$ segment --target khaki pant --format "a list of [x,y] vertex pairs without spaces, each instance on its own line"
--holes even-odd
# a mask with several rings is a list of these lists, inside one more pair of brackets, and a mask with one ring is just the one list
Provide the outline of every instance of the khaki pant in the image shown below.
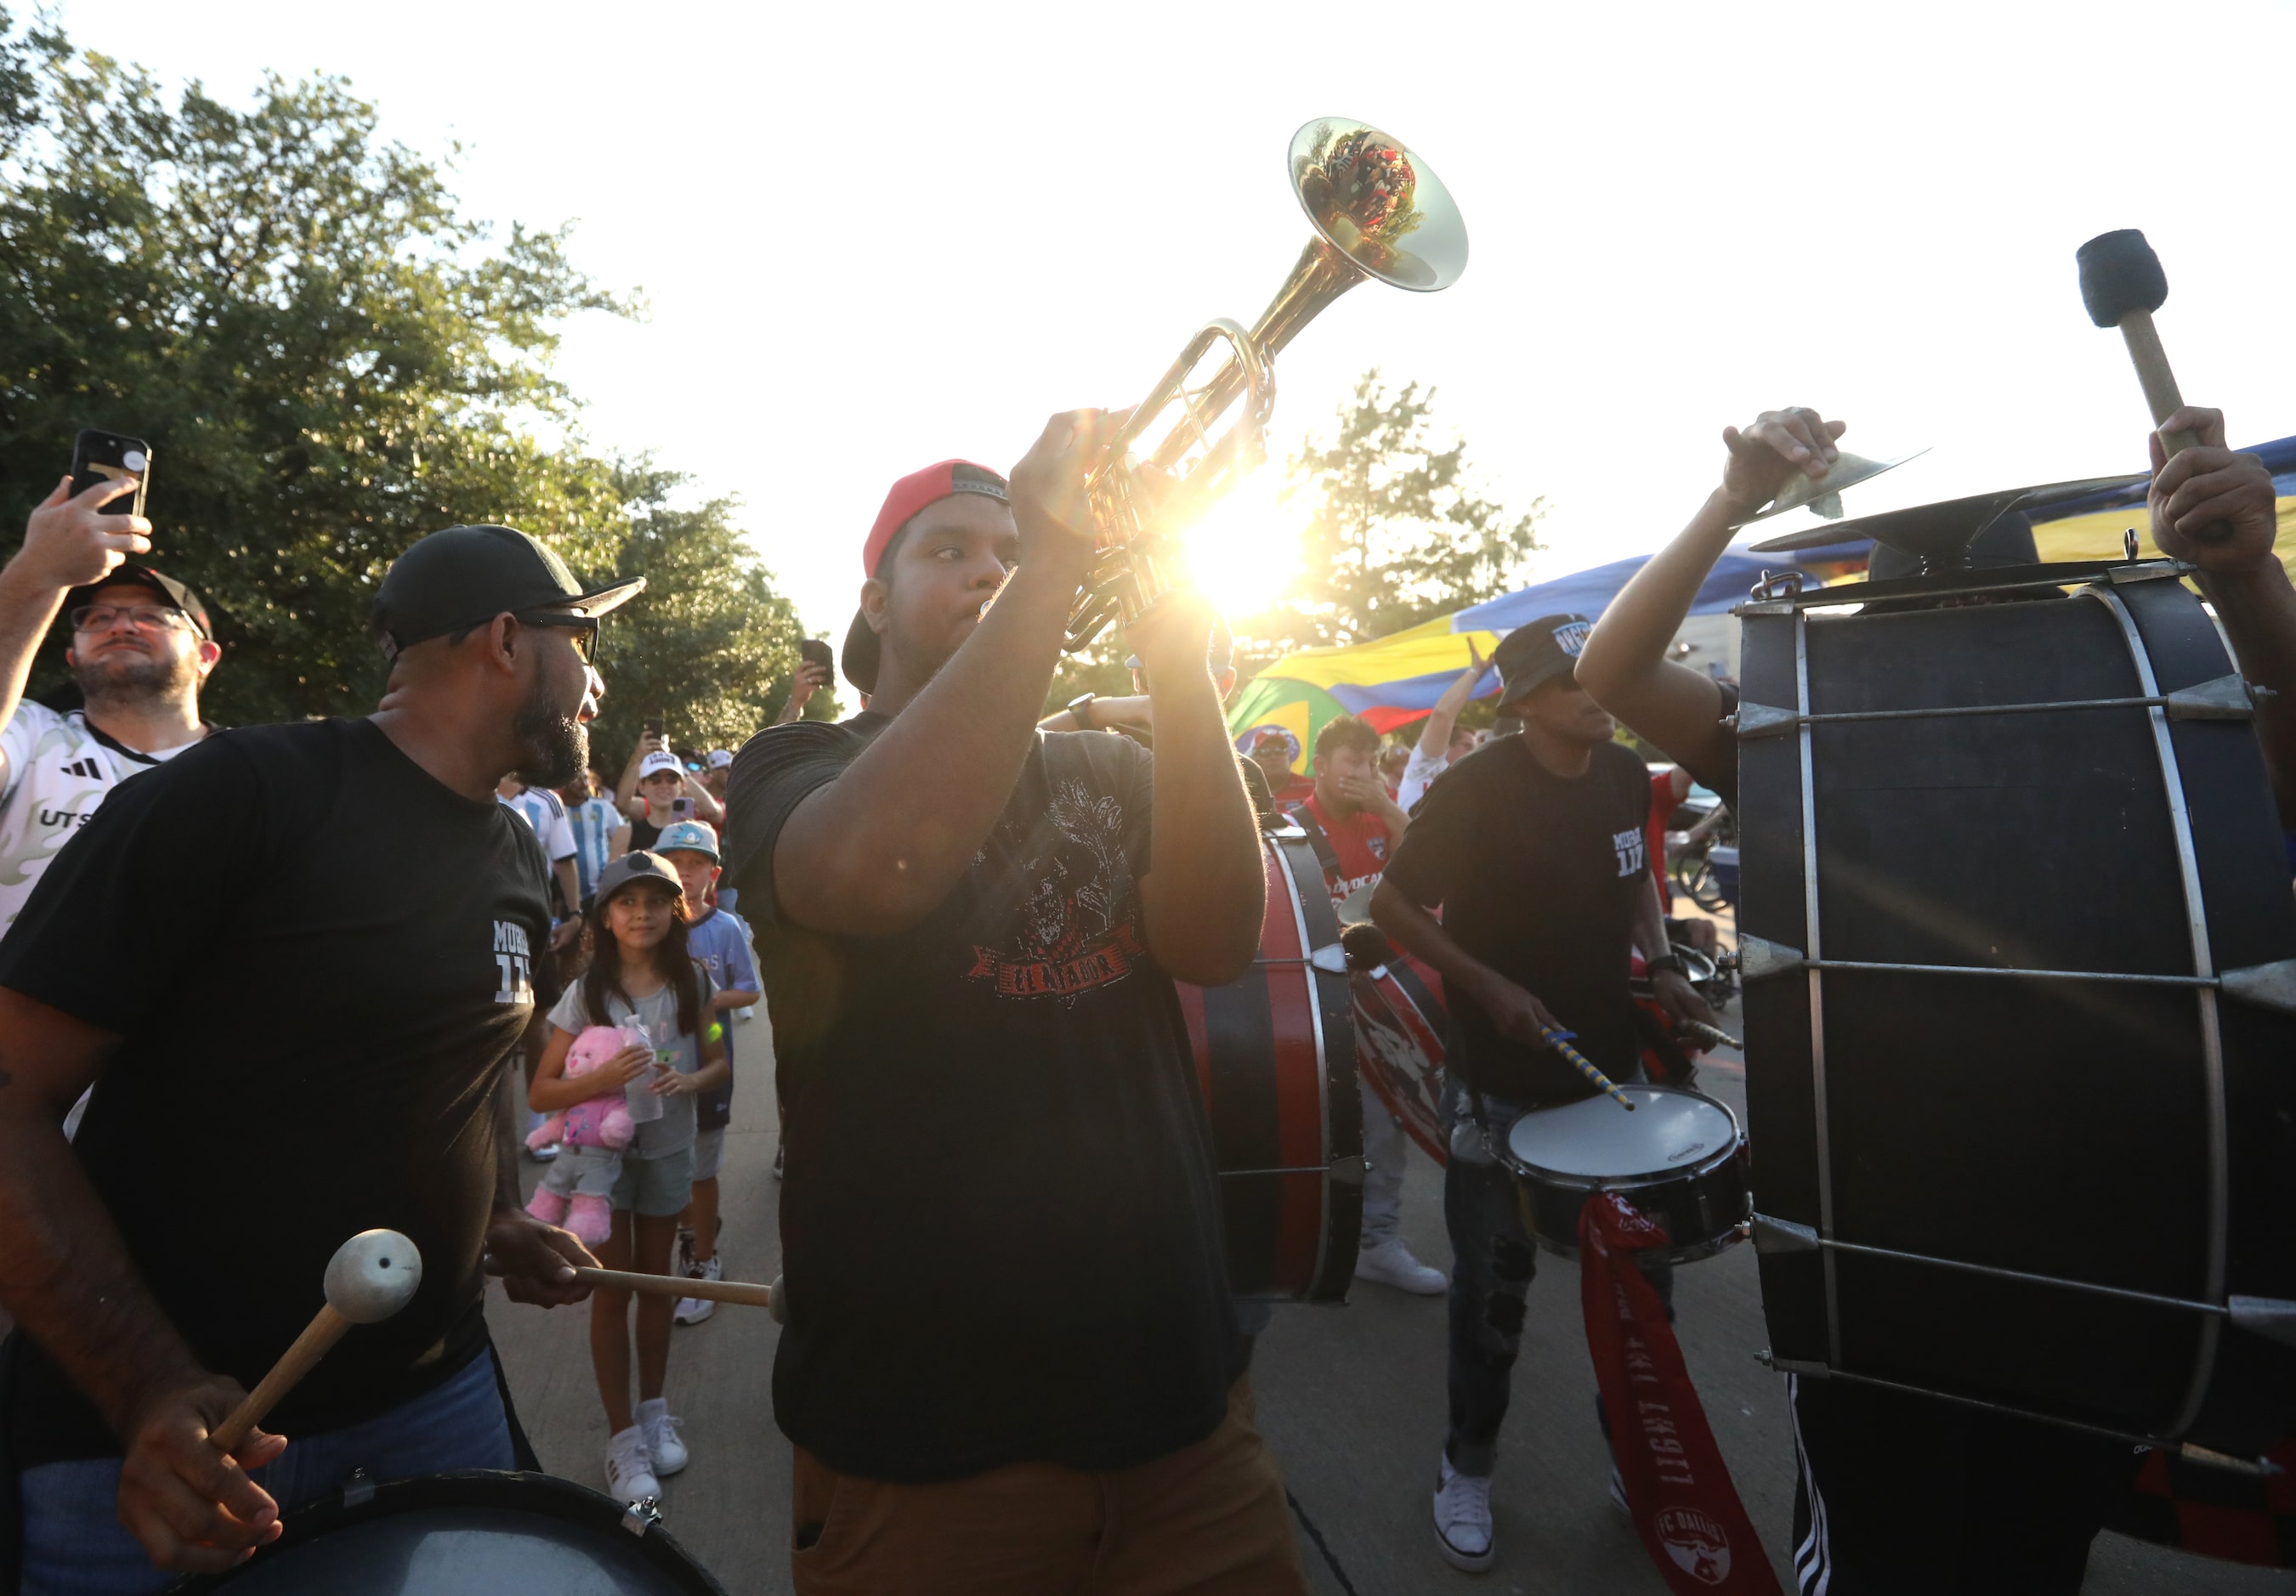
[[838,1474],[801,1447],[795,1453],[792,1571],[798,1596],[1305,1596],[1308,1591],[1278,1467],[1254,1428],[1252,1398],[1243,1379],[1230,1391],[1227,1415],[1209,1437],[1134,1469],[1094,1475],[1045,1463],[1021,1463],[951,1483],[895,1485]]

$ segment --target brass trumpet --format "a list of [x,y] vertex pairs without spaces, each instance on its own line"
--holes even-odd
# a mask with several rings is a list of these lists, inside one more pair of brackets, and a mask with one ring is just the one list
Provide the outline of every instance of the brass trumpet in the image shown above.
[[[1315,316],[1367,276],[1417,293],[1440,291],[1459,278],[1469,253],[1464,220],[1444,184],[1416,153],[1368,124],[1324,118],[1300,127],[1289,146],[1290,181],[1315,230],[1290,274],[1251,329],[1223,317],[1205,323],[1128,419],[1086,489],[1096,523],[1096,561],[1072,608],[1065,643],[1071,653],[1086,646],[1113,621],[1129,622],[1179,579],[1171,539],[1264,459],[1264,430],[1275,400],[1273,359]],[[1218,343],[1228,351],[1206,379],[1192,382],[1196,367]],[[1137,447],[1176,405],[1179,410],[1153,446]],[[1241,401],[1241,413],[1217,438],[1211,430]]]

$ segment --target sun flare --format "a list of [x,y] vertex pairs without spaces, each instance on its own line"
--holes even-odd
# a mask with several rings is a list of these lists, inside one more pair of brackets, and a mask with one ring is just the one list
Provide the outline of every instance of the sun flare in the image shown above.
[[1260,611],[1277,600],[1300,564],[1301,506],[1280,503],[1281,471],[1263,466],[1234,488],[1185,536],[1195,582],[1223,616],[1232,620]]

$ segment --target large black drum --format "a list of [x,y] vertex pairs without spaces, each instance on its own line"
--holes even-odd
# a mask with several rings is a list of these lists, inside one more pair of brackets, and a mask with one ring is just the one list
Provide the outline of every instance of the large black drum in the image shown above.
[[286,1514],[282,1538],[228,1574],[189,1579],[172,1588],[173,1596],[223,1592],[234,1596],[509,1596],[513,1592],[546,1592],[552,1596],[725,1596],[725,1589],[646,1514],[571,1482],[542,1474],[464,1471],[348,1488],[341,1494]]
[[1742,927],[1757,1242],[1773,1353],[1782,1368],[1881,1382],[2140,1436],[2259,1456],[2280,1436],[2289,1411],[2289,1353],[2265,1332],[2296,1286],[2296,904],[2244,691],[2210,618],[2166,561],[2115,566],[2037,567],[1867,585],[1861,613],[1817,612],[1840,589],[1742,607]]
[[1267,898],[1259,958],[1242,978],[1223,988],[1177,986],[1209,1115],[1219,1175],[1232,1287],[1240,1297],[1342,1302],[1353,1275],[1361,1229],[1363,1144],[1349,978],[1323,870],[1301,829],[1288,826],[1263,838]]

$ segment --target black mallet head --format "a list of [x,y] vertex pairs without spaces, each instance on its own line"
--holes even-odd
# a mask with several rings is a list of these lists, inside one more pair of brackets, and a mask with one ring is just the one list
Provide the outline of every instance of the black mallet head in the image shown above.
[[2168,287],[2161,262],[2139,229],[2122,229],[2098,235],[2079,248],[2077,258],[2082,299],[2094,323],[2102,328],[2115,327],[2133,311],[2156,311],[2167,298]]

